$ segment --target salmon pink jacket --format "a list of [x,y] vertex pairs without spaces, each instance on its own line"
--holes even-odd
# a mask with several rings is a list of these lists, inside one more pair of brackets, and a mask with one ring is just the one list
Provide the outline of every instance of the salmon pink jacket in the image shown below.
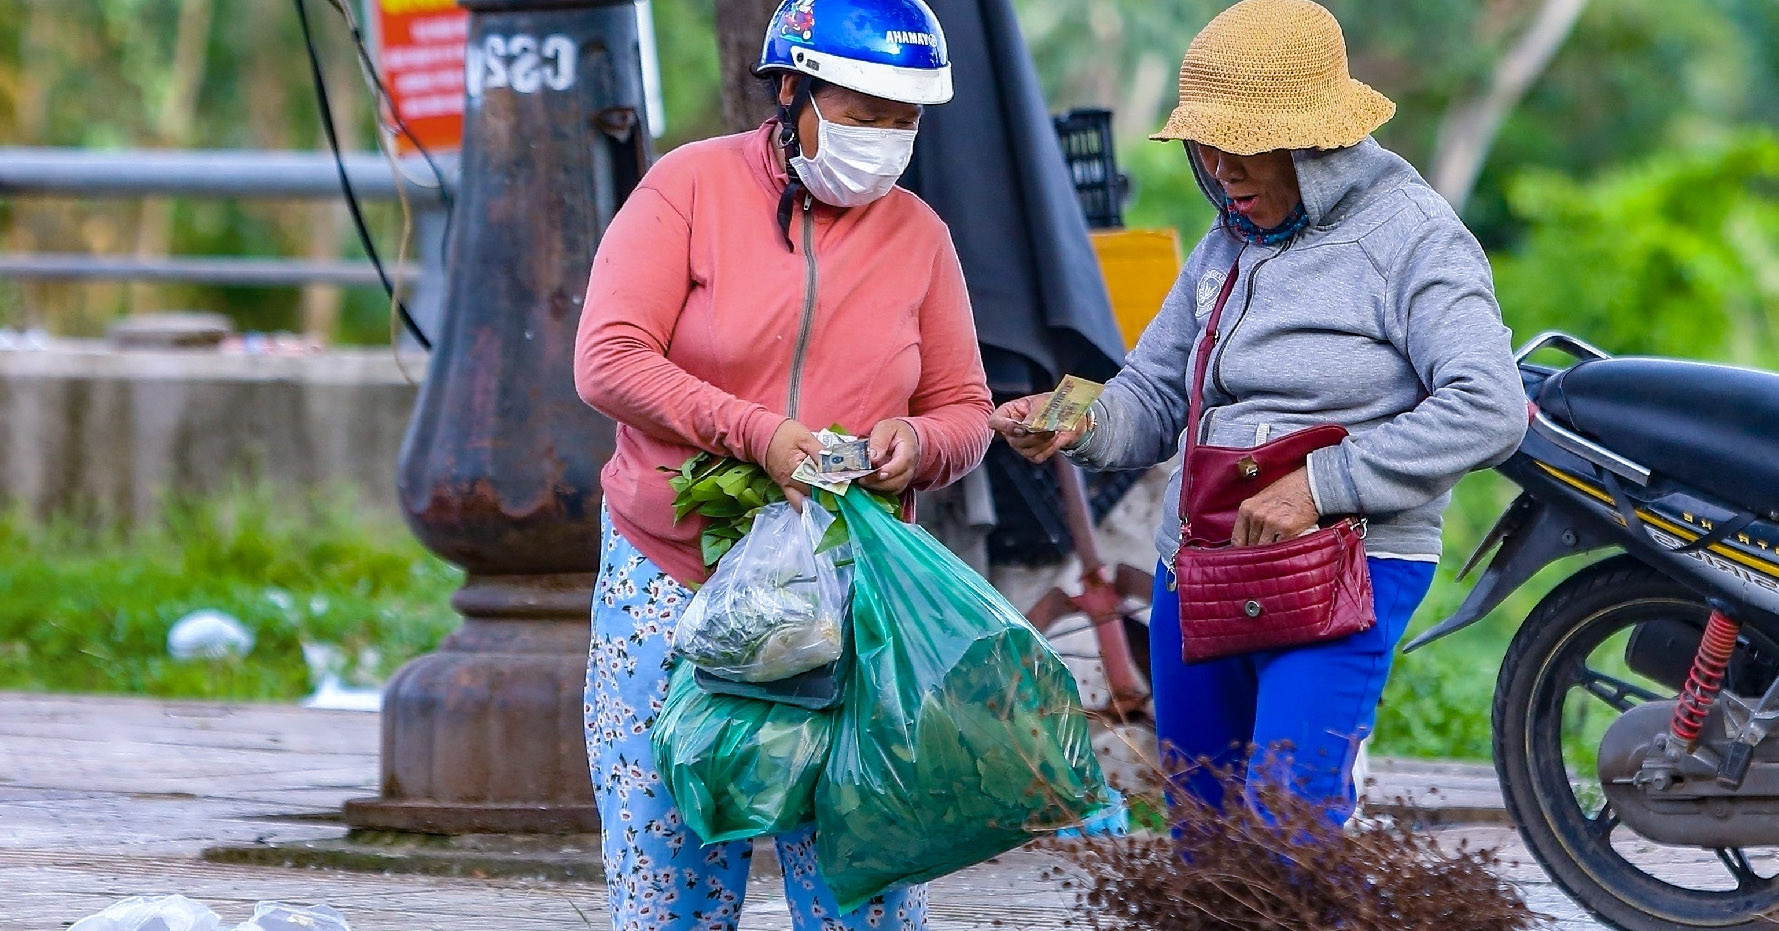
[[694,515],[675,522],[668,473],[700,450],[761,463],[776,429],[790,417],[816,430],[837,424],[860,436],[885,419],[904,418],[919,439],[915,489],[926,490],[953,482],[978,465],[992,437],[987,421],[992,410],[961,267],[946,225],[918,197],[900,187],[864,208],[838,209],[804,200],[793,214],[790,249],[775,217],[787,178],[771,146],[775,120],[753,132],[692,143],[668,153],[651,169],[605,230],[593,264],[575,347],[576,390],[589,405],[617,421],[616,450],[601,474],[605,502],[617,530],[674,579],[693,585],[707,578],[698,543],[703,521]]

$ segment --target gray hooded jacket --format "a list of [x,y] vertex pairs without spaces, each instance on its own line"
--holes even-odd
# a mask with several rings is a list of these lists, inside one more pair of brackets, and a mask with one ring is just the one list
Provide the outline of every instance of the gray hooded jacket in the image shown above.
[[[1373,556],[1436,560],[1441,552],[1441,525],[1452,487],[1468,472],[1500,463],[1518,447],[1527,426],[1527,405],[1482,249],[1449,206],[1405,160],[1369,139],[1346,149],[1292,153],[1310,228],[1283,246],[1246,246],[1219,224],[1198,244],[1159,313],[1095,407],[1096,426],[1069,455],[1080,464],[1099,470],[1146,468],[1172,458],[1183,444],[1195,346],[1226,275],[1240,255],[1237,282],[1223,315],[1207,379],[1200,443],[1246,449],[1320,423],[1339,423],[1351,432],[1346,442],[1311,454],[1309,476],[1317,507],[1325,515],[1363,514],[1369,518],[1368,551]],[[1170,560],[1178,545],[1178,471],[1170,483],[1156,546]],[[1190,158],[1205,195],[1221,206],[1221,188]]]

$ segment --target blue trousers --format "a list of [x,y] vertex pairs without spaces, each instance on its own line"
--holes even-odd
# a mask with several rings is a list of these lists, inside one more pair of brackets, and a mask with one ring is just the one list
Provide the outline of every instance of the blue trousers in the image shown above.
[[[1398,643],[1432,582],[1435,564],[1394,559],[1370,559],[1370,566],[1378,624],[1365,633],[1318,645],[1241,655],[1198,664],[1184,663],[1179,624],[1162,620],[1178,617],[1178,593],[1172,589],[1171,566],[1158,566],[1151,629],[1151,674],[1159,739],[1171,771],[1185,771],[1176,788],[1213,806],[1223,805],[1223,785],[1214,772],[1243,764],[1250,745],[1260,752],[1246,776],[1250,783],[1263,777],[1284,782],[1300,795],[1326,806],[1330,819],[1343,824],[1354,810],[1357,797],[1352,772],[1359,744],[1375,725],[1376,712]],[[1201,759],[1212,760],[1211,768],[1196,765]]]

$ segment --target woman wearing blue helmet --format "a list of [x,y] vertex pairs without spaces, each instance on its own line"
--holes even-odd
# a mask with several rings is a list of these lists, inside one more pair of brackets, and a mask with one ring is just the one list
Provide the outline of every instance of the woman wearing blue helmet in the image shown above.
[[779,220],[788,244],[791,216],[800,195],[842,208],[867,204],[886,193],[909,166],[922,106],[948,102],[954,93],[943,33],[933,12],[919,0],[785,0],[769,26],[755,74],[766,79],[779,104],[777,142],[791,170],[780,203]]
[[[726,931],[737,926],[749,872],[750,841],[707,845],[687,829],[654,764],[649,735],[666,694],[673,626],[707,571],[699,545],[700,519],[676,520],[668,476],[699,451],[760,463],[795,503],[807,492],[792,472],[821,447],[809,428],[835,424],[869,439],[874,472],[859,483],[893,495],[945,485],[976,467],[988,447],[990,402],[961,269],[947,228],[919,198],[895,185],[908,164],[923,107],[951,98],[950,71],[940,25],[922,0],[785,0],[771,21],[755,72],[772,86],[780,113],[754,132],[683,145],[657,162],[614,218],[595,259],[576,344],[576,382],[582,398],[618,423],[616,450],[602,473],[605,519],[585,708],[590,765],[604,830],[604,859],[614,928],[620,931]],[[906,887],[843,916],[816,870],[812,833],[806,829],[777,839],[790,907],[797,929],[919,929],[925,925],[925,890]]]

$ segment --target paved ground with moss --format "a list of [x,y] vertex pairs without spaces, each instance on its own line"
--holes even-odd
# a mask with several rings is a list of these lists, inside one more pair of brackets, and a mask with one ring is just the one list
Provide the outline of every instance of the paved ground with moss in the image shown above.
[[[487,876],[470,857],[461,877],[208,861],[205,850],[265,851],[337,844],[345,828],[334,819],[343,800],[376,792],[378,722],[375,714],[317,711],[282,705],[246,705],[0,693],[0,930],[55,931],[128,895],[180,893],[204,902],[222,914],[226,928],[248,916],[255,901],[324,902],[346,913],[355,931],[460,931],[605,928],[603,888],[596,882]],[[934,884],[931,927],[938,931],[989,927],[1060,928],[1070,912],[1067,895],[1041,877],[1049,861],[1040,853],[1019,852]],[[1463,821],[1485,820],[1498,801],[1489,771],[1467,766],[1383,762],[1375,768],[1382,795],[1424,797],[1432,787]],[[745,931],[789,929],[789,919],[768,857],[757,858]],[[1563,931],[1595,928],[1534,867],[1509,867],[1536,907],[1560,919]],[[1475,841],[1504,846],[1509,860],[1523,856],[1498,822],[1444,829]],[[597,862],[590,838],[567,838],[550,844],[551,863]],[[403,852],[394,848],[379,864],[399,867]]]

